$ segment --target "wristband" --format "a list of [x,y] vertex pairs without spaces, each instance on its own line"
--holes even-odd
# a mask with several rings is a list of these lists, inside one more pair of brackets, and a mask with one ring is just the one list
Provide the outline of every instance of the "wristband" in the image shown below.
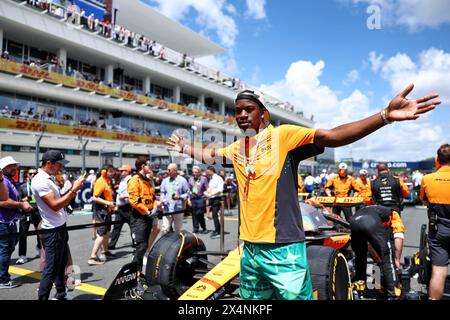
[[70,189],[70,192],[75,195],[77,195],[77,192],[72,189]]
[[380,113],[382,119],[385,124],[390,124],[394,121],[390,121],[389,122],[387,114],[388,116],[387,108],[383,109]]

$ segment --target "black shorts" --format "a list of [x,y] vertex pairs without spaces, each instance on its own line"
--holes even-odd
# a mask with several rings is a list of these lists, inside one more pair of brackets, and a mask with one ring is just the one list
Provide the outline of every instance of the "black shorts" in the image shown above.
[[430,253],[430,257],[432,265],[437,266],[441,266],[443,267],[448,266],[449,262],[450,252],[450,227],[445,226],[440,223],[437,224],[438,230],[434,232],[430,230],[428,237],[428,244]]
[[136,244],[143,243],[148,243],[148,238],[151,232],[154,221],[159,221],[155,218],[149,219],[141,214],[135,210],[132,211],[130,222],[131,220],[130,226],[132,233],[132,237]]
[[[94,218],[97,223],[101,223],[105,222],[107,223],[112,221],[111,218],[111,214],[106,210],[100,210],[94,212]],[[111,226],[112,225],[106,225],[104,226],[96,227],[96,233],[100,236],[106,235],[110,230]]]

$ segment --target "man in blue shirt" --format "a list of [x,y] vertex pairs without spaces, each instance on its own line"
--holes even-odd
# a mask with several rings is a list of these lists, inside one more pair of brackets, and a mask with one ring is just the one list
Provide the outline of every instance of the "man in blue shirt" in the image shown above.
[[[189,186],[185,178],[178,175],[178,167],[174,162],[168,165],[168,177],[163,180],[160,187],[160,201],[163,202],[165,212],[170,212],[182,210],[184,209],[186,200],[189,195]],[[174,232],[180,232],[183,224],[183,213],[172,215],[164,216],[161,231],[162,236],[170,231],[172,226],[172,221],[174,224]]]
[[[33,209],[27,201],[21,202],[20,201],[18,192],[14,185],[13,177],[17,174],[18,164],[19,163],[9,156],[0,159],[0,168],[2,171],[4,176],[1,182],[7,189],[9,198],[4,201],[0,201],[0,235],[6,235],[18,232],[16,222],[22,218],[22,214],[21,211],[25,213],[29,212]],[[19,284],[12,281],[9,273],[8,272],[11,256],[14,251],[15,246],[17,242],[17,238],[0,240],[0,289],[13,288],[19,286]]]

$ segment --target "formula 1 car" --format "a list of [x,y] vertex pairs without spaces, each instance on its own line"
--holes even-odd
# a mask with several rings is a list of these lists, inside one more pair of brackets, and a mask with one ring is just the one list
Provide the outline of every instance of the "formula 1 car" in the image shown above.
[[[240,258],[241,246],[231,251],[221,252],[207,251],[204,243],[192,233],[185,231],[178,233],[169,233],[160,238],[154,245],[147,258],[145,274],[148,285],[160,287],[164,295],[170,299],[207,300],[219,299],[227,295],[237,297],[236,292],[239,286]],[[328,213],[319,201],[316,206],[303,202],[299,202],[302,214],[307,246],[307,254],[315,298],[321,300],[352,300],[352,294],[349,269],[347,259],[351,252],[348,248],[350,243],[350,231],[341,228],[348,228],[348,223],[339,218]],[[122,268],[105,295],[104,299],[115,299],[120,296],[135,294],[133,287],[136,283],[136,277],[133,278],[133,268],[130,264]],[[323,153],[324,148],[317,148],[312,144],[303,146],[291,151],[294,160],[292,167],[297,168],[301,160]],[[350,201],[349,205],[356,205]]]
[[[171,299],[190,300],[213,300],[225,297],[237,298],[236,292],[239,286],[239,279],[241,247],[225,252],[217,252],[207,251],[203,241],[190,232],[184,231],[177,233],[169,233],[159,239],[148,256],[145,275],[149,286],[159,285],[165,296]],[[348,227],[347,223],[338,217],[330,215],[322,206],[314,206],[308,203],[300,202],[307,245],[307,253],[315,297],[320,300],[348,300],[352,299],[349,268],[346,257],[351,257],[349,246],[350,235],[348,231],[338,231],[338,226]],[[214,257],[219,260],[218,264],[214,262]],[[356,202],[348,201],[352,205]]]
[[[160,287],[161,293],[156,299],[204,300],[213,300],[223,298],[238,298],[241,246],[229,251],[223,252],[207,251],[203,241],[191,233],[183,230],[179,233],[169,233],[162,237],[156,242],[148,256],[145,273],[147,282],[151,287]],[[338,216],[331,214],[330,206],[334,204],[354,206],[361,204],[362,199],[358,198],[315,197],[299,203],[301,209],[307,246],[307,253],[315,298],[321,300],[353,300],[350,279],[354,257],[350,247],[349,224]],[[104,299],[142,299],[136,291],[136,266],[130,262],[122,268],[105,294]]]

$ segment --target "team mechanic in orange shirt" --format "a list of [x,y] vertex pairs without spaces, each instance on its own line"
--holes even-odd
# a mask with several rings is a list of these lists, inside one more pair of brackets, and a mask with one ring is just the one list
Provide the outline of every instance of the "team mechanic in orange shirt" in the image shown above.
[[138,277],[138,291],[143,292],[147,287],[142,271],[145,252],[150,249],[160,230],[157,217],[151,217],[151,213],[158,204],[154,192],[152,179],[148,176],[152,174],[152,168],[149,159],[145,157],[139,157],[135,162],[135,167],[137,172],[129,181],[127,185],[127,190],[132,211],[130,219],[130,225],[132,236],[136,245],[133,261],[137,265]]
[[429,295],[430,299],[440,299],[442,298],[447,276],[450,253],[450,144],[444,144],[438,149],[436,161],[437,172],[424,176],[421,185],[420,199],[428,206],[429,227],[428,242],[432,267],[432,271],[429,289]]
[[[111,165],[107,165],[102,168],[100,177],[95,182],[93,190],[93,209],[95,221],[97,223],[106,223],[111,222],[111,215],[116,206],[113,200],[113,191],[111,187],[111,180],[115,173],[115,168]],[[98,265],[102,264],[109,258],[116,256],[108,251],[108,244],[110,225],[95,228],[97,236],[96,237],[88,263],[90,265]],[[104,250],[102,255],[103,259],[99,258],[97,254],[101,246]]]
[[363,198],[364,200],[364,204],[367,205],[371,205],[372,203],[372,199],[371,182],[369,178],[368,177],[368,173],[366,169],[361,169],[359,173],[360,175],[361,176],[356,179],[354,187],[356,191],[355,196],[359,196]]
[[393,99],[381,112],[362,120],[340,126],[330,130],[320,129],[310,129],[292,125],[273,126],[269,123],[270,115],[262,95],[256,91],[246,90],[237,95],[235,101],[235,114],[237,123],[244,136],[223,149],[194,147],[177,133],[168,139],[169,150],[186,154],[198,160],[207,163],[223,164],[224,158],[232,161],[239,186],[240,212],[240,238],[245,242],[241,260],[240,283],[240,294],[243,299],[314,299],[306,254],[305,238],[297,192],[297,168],[292,154],[302,146],[312,145],[318,148],[342,146],[356,141],[394,121],[415,120],[422,114],[434,109],[441,101],[429,101],[437,98],[437,94],[411,100],[405,98],[413,89],[413,85],[409,85],[404,91]]
[[[353,177],[348,175],[348,167],[346,163],[340,163],[338,167],[338,174],[328,181],[324,188],[327,196],[331,196],[331,192],[330,188],[333,187],[334,189],[334,193],[336,197],[348,197],[352,189],[355,189],[355,181]],[[337,206],[333,206],[333,213],[340,215],[340,211],[344,212],[345,220],[349,221],[352,215],[352,207]]]

